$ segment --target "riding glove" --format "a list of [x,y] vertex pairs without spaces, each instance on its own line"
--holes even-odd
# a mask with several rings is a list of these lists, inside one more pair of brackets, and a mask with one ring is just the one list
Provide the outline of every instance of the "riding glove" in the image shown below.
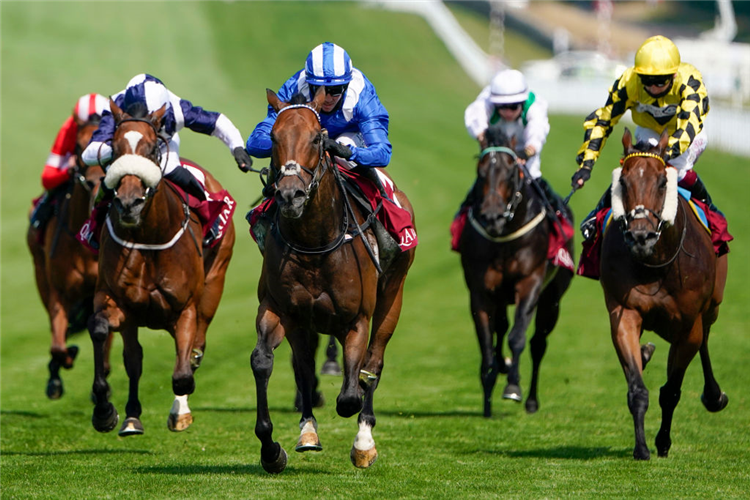
[[590,179],[591,173],[591,168],[580,167],[574,174],[571,181],[571,186],[575,188],[581,187],[583,185],[579,186],[579,179],[584,183]]
[[232,152],[240,170],[244,172],[249,172],[252,165],[252,160],[248,154],[243,147],[238,146]]
[[331,153],[336,156],[344,159],[349,160],[353,154],[352,150],[347,146],[339,143],[328,137],[324,137],[324,146],[325,150]]

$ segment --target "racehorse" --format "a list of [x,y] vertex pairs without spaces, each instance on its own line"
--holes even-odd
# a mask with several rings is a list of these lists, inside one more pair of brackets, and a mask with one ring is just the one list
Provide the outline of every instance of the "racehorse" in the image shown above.
[[612,218],[620,221],[619,228],[607,227],[603,237],[601,260],[601,282],[610,319],[612,339],[628,384],[628,405],[635,424],[634,459],[647,461],[651,455],[645,441],[644,418],[650,400],[641,374],[653,352],[653,344],[638,346],[643,330],[653,331],[670,343],[667,371],[667,381],[660,391],[659,402],[662,409],[662,423],[655,442],[658,455],[666,458],[671,445],[670,431],[674,411],[679,401],[685,371],[696,353],[700,353],[704,376],[704,390],[701,399],[708,411],[717,412],[726,407],[728,399],[714,378],[708,351],[708,339],[711,326],[717,319],[727,275],[726,255],[717,259],[710,236],[695,216],[687,201],[678,195],[676,169],[666,166],[664,157],[669,137],[666,129],[655,148],[646,144],[633,147],[631,132],[626,129],[622,141],[624,148],[623,168],[613,171],[612,196]]
[[[79,348],[74,345],[67,347],[66,343],[68,335],[85,329],[88,316],[93,312],[93,299],[97,276],[97,257],[77,241],[75,234],[89,216],[91,203],[105,174],[101,167],[85,165],[80,157],[101,119],[95,115],[86,123],[75,117],[78,127],[71,180],[63,187],[64,193],[58,200],[57,211],[42,228],[38,229],[30,225],[27,234],[27,244],[33,257],[37,289],[48,314],[51,332],[51,359],[48,366],[50,375],[45,394],[51,399],[58,399],[63,395],[64,389],[59,372],[61,368],[72,369]],[[109,358],[105,355],[105,370],[109,372]]]
[[[267,89],[267,101],[279,113],[271,132],[276,183],[277,218],[267,239],[258,291],[260,303],[256,323],[258,338],[251,360],[257,391],[257,416],[255,432],[261,443],[261,464],[268,473],[281,473],[287,465],[287,453],[272,437],[273,427],[268,409],[267,388],[273,366],[274,350],[286,337],[292,347],[296,383],[302,395],[301,434],[296,446],[298,452],[322,449],[312,408],[315,376],[314,356],[318,333],[334,335],[343,347],[343,381],[336,408],[340,416],[349,417],[359,412],[359,430],[350,453],[351,463],[360,468],[369,467],[378,457],[371,431],[376,422],[372,398],[381,377],[384,351],[399,319],[405,277],[414,257],[414,249],[401,251],[380,276],[361,238],[366,238],[373,247],[376,240],[369,229],[363,234],[350,235],[353,221],[363,224],[363,214],[345,200],[340,173],[324,150],[324,137],[318,113],[326,96],[322,86],[311,102],[305,104],[301,94],[294,97],[291,104],[281,101],[273,91]],[[414,217],[411,205],[402,191],[395,190],[395,197]],[[368,345],[368,328],[372,319],[372,327]]]
[[[547,347],[547,337],[555,327],[559,314],[559,304],[573,277],[572,270],[551,265],[547,259],[548,242],[552,221],[546,216],[547,205],[522,168],[514,151],[515,141],[510,142],[499,129],[492,127],[487,132],[477,166],[477,179],[474,186],[473,201],[467,214],[468,222],[461,237],[460,252],[465,279],[470,295],[470,304],[482,358],[480,372],[484,395],[484,417],[490,417],[493,391],[498,375],[507,373],[507,384],[503,393],[503,399],[522,401],[519,371],[519,359],[526,342],[526,331],[536,310],[534,335],[530,341],[533,367],[531,384],[525,406],[528,413],[538,411],[537,390],[540,364]],[[507,308],[515,304],[514,322],[507,339],[512,356],[507,362],[503,356],[504,337],[509,327]],[[572,237],[565,245],[572,254],[573,242]],[[567,216],[573,220],[569,208]]]
[[[101,235],[99,263],[100,271],[89,329],[94,348],[95,372],[93,390],[96,402],[91,422],[99,432],[109,432],[118,424],[119,415],[107,396],[109,387],[104,377],[104,342],[110,332],[119,330],[123,340],[125,369],[130,380],[126,416],[119,433],[122,437],[145,432],[140,421],[141,407],[138,397],[138,384],[142,369],[143,350],[138,341],[138,327],[167,330],[175,339],[176,362],[172,378],[172,386],[175,397],[167,423],[171,431],[183,431],[193,422],[187,398],[195,389],[194,372],[200,366],[206,342],[206,331],[215,313],[223,291],[225,274],[232,254],[235,235],[231,220],[223,237],[213,248],[202,248],[202,226],[191,213],[186,202],[173,186],[162,178],[158,132],[166,107],[149,114],[145,108],[125,113],[110,99],[110,104],[116,127],[112,143],[113,161],[103,182],[116,193]],[[208,192],[220,191],[222,185],[204,170]]]

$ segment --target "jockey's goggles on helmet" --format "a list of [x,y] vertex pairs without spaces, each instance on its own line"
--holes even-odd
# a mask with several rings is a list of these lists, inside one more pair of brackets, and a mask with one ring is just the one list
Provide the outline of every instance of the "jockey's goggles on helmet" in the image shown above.
[[[324,86],[325,93],[333,97],[337,97],[341,95],[346,91],[348,86],[346,83],[341,85]],[[312,96],[316,95],[317,91],[320,86],[318,85],[309,85]]]
[[507,104],[498,104],[497,103],[496,108],[500,110],[504,109],[508,110],[512,110],[514,111],[519,109],[522,105],[522,103],[509,103]]
[[644,86],[663,86],[668,84],[672,81],[673,75],[639,75],[640,79]]

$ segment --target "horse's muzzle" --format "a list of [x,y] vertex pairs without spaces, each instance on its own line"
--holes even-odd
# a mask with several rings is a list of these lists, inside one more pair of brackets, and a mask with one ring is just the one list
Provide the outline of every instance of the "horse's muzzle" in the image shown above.
[[298,189],[292,189],[282,190],[278,189],[275,194],[275,198],[282,216],[286,218],[296,219],[302,216],[303,211],[308,198],[304,190]]
[[141,216],[145,203],[145,199],[141,198],[123,199],[119,197],[115,197],[113,203],[119,215],[120,224],[127,227],[134,227],[140,225]]
[[659,239],[660,233],[650,230],[628,230],[623,233],[625,242],[632,254],[639,258],[644,258],[649,256],[653,253],[654,247]]

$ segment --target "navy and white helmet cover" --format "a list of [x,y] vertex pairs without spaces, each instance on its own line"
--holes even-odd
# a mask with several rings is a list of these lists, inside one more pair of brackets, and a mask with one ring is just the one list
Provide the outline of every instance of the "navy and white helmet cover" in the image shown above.
[[[344,49],[330,42],[326,42],[313,49],[308,56],[304,68],[296,73],[283,84],[277,93],[280,101],[289,102],[294,94],[301,93],[309,100],[313,99],[308,85],[339,85],[348,83],[348,87],[335,109],[331,113],[320,112],[321,124],[333,139],[346,132],[361,133],[366,147],[351,147],[353,154],[350,160],[367,167],[386,167],[391,159],[392,146],[388,139],[389,114],[379,100],[373,85],[364,74],[352,65],[350,57]],[[249,154],[258,158],[270,157],[272,148],[270,133],[277,116],[276,112],[269,104],[266,118],[258,124],[246,141],[246,149]]]
[[[159,79],[149,74],[139,74],[132,78],[124,90],[112,97],[116,104],[124,111],[135,102],[145,103],[149,113],[156,111],[167,103],[167,109],[162,120],[161,133],[171,138],[184,127],[199,133],[218,136],[230,149],[242,146],[242,138],[239,132],[227,117],[220,113],[205,110],[177,96],[167,89]],[[108,143],[114,135],[115,125],[113,116],[107,108],[103,114],[99,128],[95,131],[89,144],[82,156],[86,164],[95,164],[111,155],[111,149]]]

